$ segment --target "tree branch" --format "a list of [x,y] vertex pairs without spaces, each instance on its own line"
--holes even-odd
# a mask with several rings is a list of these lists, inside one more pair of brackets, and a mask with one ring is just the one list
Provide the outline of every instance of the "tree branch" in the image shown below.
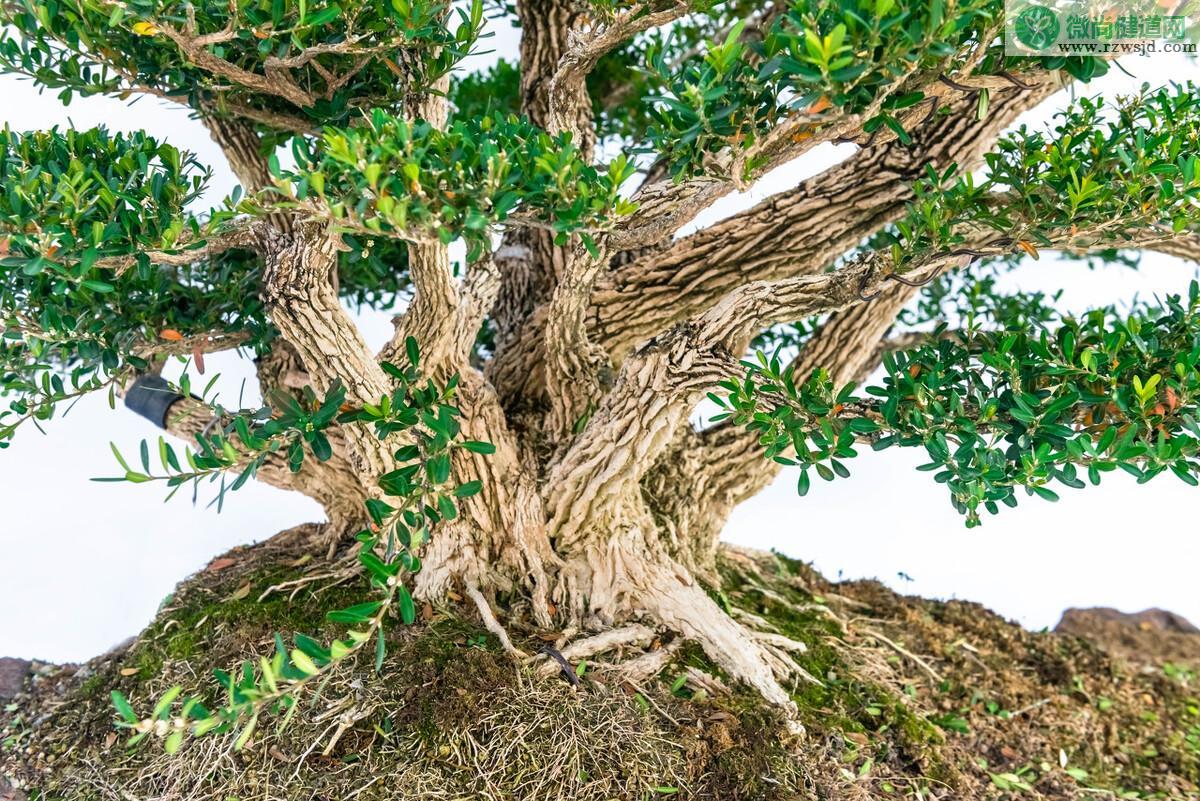
[[[267,226],[257,229],[265,261],[264,296],[272,319],[284,340],[294,348],[317,389],[324,392],[337,380],[346,387],[348,401],[359,404],[376,404],[391,391],[391,382],[374,359],[356,326],[339,302],[331,277],[337,265],[337,254],[343,247],[339,236],[318,224],[305,222],[297,224],[291,233],[283,233]],[[393,465],[392,447],[361,426],[346,426],[347,436],[361,472],[372,479],[389,471]]]
[[577,130],[579,117],[579,103],[587,101],[586,78],[602,57],[626,40],[649,29],[670,23],[688,12],[690,8],[686,2],[679,1],[662,10],[650,11],[650,4],[638,4],[625,11],[619,12],[609,21],[595,24],[586,30],[575,30],[568,33],[569,48],[560,59],[549,86],[549,131],[554,132]]
[[[825,368],[836,386],[840,386],[852,380],[859,380],[877,364],[877,356],[881,357],[880,340],[893,325],[896,317],[916,293],[916,289],[902,285],[895,285],[867,303],[856,305],[830,316],[813,335],[789,367],[795,375],[808,376],[814,369]],[[696,458],[701,462],[695,473],[707,489],[704,502],[712,508],[707,518],[723,522],[733,507],[761,492],[779,473],[782,465],[764,457],[758,436],[726,421],[699,433],[694,445]],[[715,541],[718,530],[707,533]]]
[[1000,132],[1021,113],[1054,92],[1057,84],[1045,79],[1029,90],[1007,87],[995,92],[986,120],[975,119],[976,98],[958,95],[947,101],[953,113],[932,120],[915,132],[912,147],[884,135],[840,164],[788,191],[662,249],[652,250],[599,279],[589,315],[596,336],[618,360],[640,341],[710,306],[737,285],[754,280],[770,280],[820,271],[853,246],[901,216],[912,196],[911,185],[929,163],[940,169],[957,163],[964,172],[975,168]]
[[[169,266],[185,266],[230,250],[254,248],[255,243],[254,228],[258,221],[249,218],[241,218],[193,243],[185,240],[171,249],[144,251],[140,254],[154,264]],[[119,276],[137,264],[140,256],[132,254],[125,256],[117,256],[98,259],[93,263],[95,267],[112,270]]]

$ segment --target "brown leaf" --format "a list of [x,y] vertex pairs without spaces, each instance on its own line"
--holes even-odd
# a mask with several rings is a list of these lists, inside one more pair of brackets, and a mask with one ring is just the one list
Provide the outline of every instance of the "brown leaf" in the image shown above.
[[433,608],[430,603],[426,602],[423,606],[421,612],[421,617],[423,621],[428,622],[433,618]]
[[460,602],[463,600],[462,596],[451,590],[447,590],[447,597],[451,600],[455,602]]
[[251,585],[247,582],[240,587],[230,596],[228,600],[241,600],[246,598],[250,593]]
[[221,557],[211,561],[207,567],[207,572],[216,572],[236,564],[236,559],[225,557]]
[[119,672],[121,676],[130,676],[137,675],[140,671],[140,669],[136,667],[125,667],[127,668],[122,668]]
[[203,375],[205,372],[204,352],[197,346],[193,348],[192,357],[199,373],[199,374]]
[[159,331],[159,338],[169,341],[182,341],[184,337],[179,331],[171,328],[167,328]]
[[808,113],[815,114],[820,113],[832,107],[832,103],[828,97],[823,95],[811,104],[807,110]]

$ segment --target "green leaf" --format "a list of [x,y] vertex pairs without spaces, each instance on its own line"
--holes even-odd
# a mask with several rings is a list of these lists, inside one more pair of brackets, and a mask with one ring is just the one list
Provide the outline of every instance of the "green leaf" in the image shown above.
[[457,497],[464,498],[473,496],[479,493],[482,488],[482,482],[478,480],[471,480],[460,485],[455,489],[453,494]]
[[401,585],[396,590],[398,612],[402,621],[406,625],[411,625],[415,622],[416,614],[413,598],[407,588]]
[[419,347],[415,338],[411,336],[406,337],[405,344],[406,355],[411,366],[415,368],[419,367]]
[[381,671],[386,654],[386,646],[382,626],[376,629],[376,642],[374,668],[376,675]]
[[137,724],[139,720],[131,705],[125,696],[119,690],[111,690],[111,698],[113,705],[123,720],[128,723],[133,724]]
[[183,689],[179,686],[173,686],[167,690],[159,700],[153,710],[150,716],[152,719],[161,720],[165,719],[169,716],[172,704]]
[[308,677],[318,673],[319,669],[307,653],[298,648],[291,650],[290,658],[293,664]]
[[344,623],[352,625],[369,621],[379,610],[382,602],[373,601],[357,604],[343,609],[327,612],[326,618],[332,622]]

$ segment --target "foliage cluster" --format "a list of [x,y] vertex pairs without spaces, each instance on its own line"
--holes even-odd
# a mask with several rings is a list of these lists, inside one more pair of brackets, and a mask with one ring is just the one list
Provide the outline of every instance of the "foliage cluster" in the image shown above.
[[286,191],[302,203],[312,196],[340,225],[367,233],[419,238],[427,231],[446,243],[465,236],[475,252],[485,246],[489,227],[518,214],[554,230],[563,244],[571,233],[602,225],[615,214],[627,213],[633,207],[618,194],[633,168],[620,156],[602,170],[589,164],[567,134],[554,136],[518,117],[456,121],[443,131],[422,121],[413,123],[376,109],[365,124],[343,129],[327,129],[319,143],[294,139],[297,171],[280,173]]
[[803,377],[761,352],[743,380],[724,382],[725,395],[711,397],[726,410],[721,415],[757,432],[769,458],[803,467],[798,488],[803,495],[810,487],[810,469],[826,480],[850,475],[844,461],[857,455],[856,445],[865,440],[876,450],[897,446],[923,447],[931,460],[920,468],[948,487],[953,504],[971,526],[979,524],[981,509],[995,514],[1001,505],[1016,506],[1018,488],[1049,501],[1058,499],[1051,485],[1084,488],[1083,476],[1098,485],[1104,473],[1120,469],[1145,482],[1168,470],[1190,485],[1200,484],[1200,422],[1200,284],[1193,282],[1187,298],[1173,296],[1158,307],[1143,307],[1123,320],[1110,310],[1095,310],[1078,319],[1060,318],[1059,325],[969,332],[950,337],[932,331],[929,342],[907,352],[884,355],[884,379],[858,395],[853,385],[835,388],[824,369]]
[[981,231],[994,236],[1003,245],[1017,245],[1035,257],[1039,246],[1060,245],[1086,247],[1101,243],[1116,245],[1155,236],[1167,238],[1200,225],[1200,90],[1190,82],[1152,91],[1147,88],[1117,105],[1114,119],[1106,119],[1107,106],[1102,99],[1083,98],[1059,115],[1052,134],[1022,128],[1000,139],[987,157],[987,175],[980,179],[968,175],[952,180],[954,165],[939,175],[930,167],[928,178],[914,185],[916,198],[892,235],[891,256],[900,269],[933,253],[948,253],[981,237]]
[[428,88],[472,51],[483,30],[483,6],[478,1],[450,15],[444,0],[343,0],[336,2],[289,0],[188,3],[157,0],[114,2],[83,0],[23,0],[6,7],[2,19],[12,27],[0,34],[0,69],[31,76],[44,86],[63,89],[59,97],[146,91],[202,108],[248,113],[290,132],[347,121],[354,109],[393,106]]
[[[647,130],[647,139],[678,177],[703,172],[708,158],[727,147],[750,148],[769,131],[787,120],[806,119],[817,125],[838,115],[867,114],[864,130],[869,133],[887,124],[904,140],[907,136],[895,113],[927,100],[925,91],[909,79],[924,75],[927,81],[965,66],[977,42],[993,42],[1004,5],[996,0],[931,0],[806,0],[789,4],[786,12],[773,22],[760,40],[746,40],[741,22],[729,29],[723,41],[708,41],[703,59],[691,59],[676,67],[665,48],[649,52],[649,67],[667,89],[653,99],[655,123]],[[1005,60],[1001,47],[990,47],[976,68],[983,74],[1038,66],[1038,59]],[[1105,72],[1102,61],[1087,58],[1047,60],[1042,66],[1065,69],[1085,80]]]

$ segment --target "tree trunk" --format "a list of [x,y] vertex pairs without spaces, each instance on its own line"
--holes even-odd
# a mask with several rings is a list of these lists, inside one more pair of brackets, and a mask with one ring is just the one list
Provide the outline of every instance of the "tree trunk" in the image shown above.
[[[463,501],[461,516],[438,527],[412,589],[419,600],[437,603],[457,587],[475,599],[495,629],[494,606],[524,607],[538,625],[597,631],[642,619],[697,641],[716,665],[783,709],[795,709],[780,681],[793,677],[795,664],[772,654],[708,595],[717,583],[717,540],[731,509],[773,476],[770,466],[749,467],[757,443],[728,430],[696,433],[688,418],[705,393],[734,372],[750,338],[781,312],[803,317],[818,308],[835,312],[802,364],[827,366],[840,379],[860,370],[909,294],[897,291],[838,315],[837,309],[855,303],[871,273],[818,276],[833,258],[898,217],[911,195],[906,185],[929,164],[973,163],[1017,112],[1047,95],[1056,83],[1046,76],[1016,86],[996,79],[989,117],[976,120],[977,97],[952,81],[927,87],[935,104],[948,103],[951,113],[940,117],[916,108],[904,113],[917,142],[903,147],[887,132],[864,141],[860,153],[829,173],[696,235],[671,243],[672,227],[731,188],[727,181],[694,180],[675,187],[657,180],[640,196],[638,235],[599,242],[600,258],[573,242],[559,245],[548,230],[516,227],[493,256],[468,265],[465,278],[455,278],[444,244],[410,243],[407,258],[414,293],[384,351],[372,355],[336,294],[340,237],[317,223],[277,213],[254,231],[264,266],[263,296],[280,340],[259,366],[264,388],[309,383],[320,393],[341,382],[351,403],[374,404],[394,388],[379,362],[402,357],[407,338],[418,340],[424,374],[438,382],[457,374],[464,437],[496,445],[491,456],[460,452],[452,465],[455,481],[481,481],[483,492]],[[564,0],[525,0],[517,5],[522,27],[520,100],[524,114],[553,133],[567,133],[588,154],[597,141],[585,83],[570,67],[583,57],[572,37],[593,22],[586,9]],[[326,507],[335,539],[367,523],[360,504],[379,493],[377,479],[396,467],[394,438],[383,442],[364,426],[350,425],[334,440],[334,458],[290,477],[268,464],[264,477],[314,496]],[[248,123],[213,117],[207,123],[249,193],[271,184],[256,131]],[[432,92],[409,103],[408,114],[444,126],[448,103]],[[480,370],[471,361],[473,338],[486,317],[495,330],[495,352]],[[773,159],[810,148],[802,136]]]

